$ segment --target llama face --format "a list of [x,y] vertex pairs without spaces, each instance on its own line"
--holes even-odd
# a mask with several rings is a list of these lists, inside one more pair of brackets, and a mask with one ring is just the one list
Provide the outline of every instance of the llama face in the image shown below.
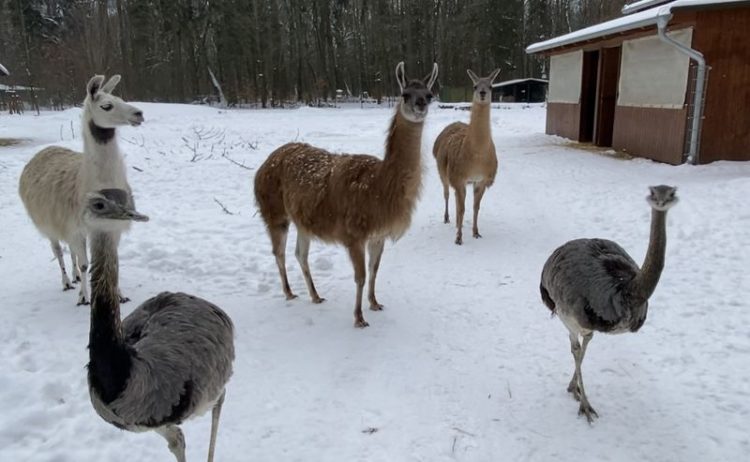
[[127,192],[121,189],[105,189],[86,194],[86,207],[84,211],[84,218],[88,228],[93,231],[108,232],[121,232],[126,230],[129,221],[148,221],[149,217],[139,213],[132,207],[132,203]]
[[115,75],[104,85],[104,76],[96,75],[90,80],[87,86],[87,97],[84,102],[85,110],[90,114],[91,120],[97,127],[110,129],[125,125],[139,126],[144,120],[143,113],[140,109],[125,102],[120,98],[111,94],[112,91],[120,80],[120,75]]
[[404,63],[400,62],[396,68],[396,75],[401,91],[401,100],[399,103],[399,110],[402,116],[411,122],[418,123],[423,122],[427,115],[429,105],[433,98],[431,90],[434,84],[438,74],[438,65],[434,64],[432,72],[422,80],[416,79],[407,82],[404,70]]
[[650,194],[646,198],[647,201],[654,210],[661,211],[667,211],[677,203],[679,199],[676,195],[677,188],[675,187],[664,185],[650,186]]
[[467,69],[467,72],[473,83],[473,102],[480,104],[490,104],[492,99],[492,84],[500,71],[499,68],[495,70],[487,77],[480,78],[471,70]]

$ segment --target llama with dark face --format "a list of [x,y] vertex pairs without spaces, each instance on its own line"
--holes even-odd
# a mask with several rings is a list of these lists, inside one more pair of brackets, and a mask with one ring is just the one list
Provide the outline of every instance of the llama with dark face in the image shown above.
[[262,165],[255,176],[254,190],[257,203],[268,230],[281,279],[282,287],[287,299],[295,298],[288,281],[285,265],[285,247],[289,225],[292,221],[297,229],[296,256],[302,270],[313,303],[322,303],[313,282],[308,262],[309,243],[312,238],[343,244],[347,249],[354,267],[356,290],[354,317],[356,327],[364,328],[368,325],[363,316],[361,306],[366,273],[365,262],[365,248],[370,252],[368,297],[371,310],[383,310],[375,295],[375,282],[386,238],[399,239],[408,229],[421,186],[421,140],[424,123],[432,97],[431,89],[437,77],[438,67],[435,63],[431,74],[423,79],[407,80],[402,62],[396,66],[396,76],[402,93],[387,135],[383,160],[369,155],[335,154],[306,144],[290,143],[276,149]]
[[35,155],[24,168],[19,183],[19,194],[31,219],[39,231],[48,238],[61,271],[63,291],[74,288],[65,268],[60,241],[66,242],[70,248],[74,281],[81,281],[78,301],[79,305],[89,303],[86,279],[88,264],[86,245],[86,232],[82,220],[86,194],[104,186],[120,188],[130,193],[124,161],[117,145],[116,127],[129,125],[136,126],[141,124],[144,120],[142,111],[111,94],[120,79],[120,75],[114,75],[105,85],[104,76],[98,75],[90,79],[87,86],[87,94],[83,104],[82,129],[84,144],[84,152],[80,153],[62,147],[52,146],[44,149]]

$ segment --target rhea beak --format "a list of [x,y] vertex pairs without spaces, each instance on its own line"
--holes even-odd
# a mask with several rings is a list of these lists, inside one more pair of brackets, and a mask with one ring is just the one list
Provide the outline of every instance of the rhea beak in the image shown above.
[[127,216],[129,220],[140,222],[145,222],[149,221],[149,217],[138,212],[134,210],[131,210],[127,211]]

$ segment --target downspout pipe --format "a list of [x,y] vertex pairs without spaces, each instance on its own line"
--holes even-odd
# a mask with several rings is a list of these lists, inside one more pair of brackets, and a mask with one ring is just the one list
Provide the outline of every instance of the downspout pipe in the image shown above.
[[705,98],[705,83],[707,75],[707,68],[706,61],[702,53],[696,50],[682,44],[667,35],[667,27],[673,16],[670,11],[665,9],[657,16],[658,36],[664,42],[676,48],[682,53],[688,56],[697,63],[696,82],[696,86],[693,101],[693,117],[691,123],[690,143],[687,160],[691,164],[697,164],[699,160],[700,142],[700,134],[702,129],[704,100]]

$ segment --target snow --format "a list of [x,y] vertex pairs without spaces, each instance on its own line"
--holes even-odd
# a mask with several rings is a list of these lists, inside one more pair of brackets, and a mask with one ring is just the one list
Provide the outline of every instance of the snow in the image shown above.
[[523,78],[521,79],[515,79],[496,83],[491,86],[494,88],[500,88],[506,86],[512,85],[525,82],[531,82],[548,83],[548,80],[535,78]]
[[526,49],[527,54],[533,54],[572,44],[600,38],[605,36],[656,25],[658,16],[668,15],[674,10],[680,8],[690,8],[711,5],[719,5],[744,2],[748,0],[676,0],[664,5],[658,6],[594,25],[544,41],[529,45]]
[[[209,107],[134,103],[145,112],[146,124],[118,131],[139,210],[152,218],[149,223],[135,223],[121,244],[121,290],[135,301],[122,306],[124,316],[140,302],[163,290],[180,290],[199,295],[225,308],[235,322],[237,356],[219,431],[217,461],[399,461],[584,460],[632,461],[741,460],[750,450],[750,308],[748,301],[750,163],[720,162],[704,166],[669,166],[640,159],[626,160],[544,134],[545,110],[542,105],[494,105],[491,122],[501,168],[495,185],[485,196],[480,217],[482,239],[455,246],[453,225],[442,224],[443,197],[430,149],[440,130],[450,122],[468,119],[469,113],[432,106],[423,138],[424,188],[410,229],[398,243],[387,243],[378,280],[378,296],[386,311],[364,313],[371,326],[364,330],[353,329],[354,274],[343,247],[314,242],[309,255],[314,278],[325,303],[312,305],[293,255],[294,230],[289,237],[287,260],[292,287],[301,297],[291,302],[284,299],[269,242],[252,197],[253,170],[263,161],[276,146],[296,139],[332,150],[380,154],[392,109],[217,110]],[[61,292],[58,269],[48,245],[29,221],[16,192],[20,171],[33,154],[49,142],[80,150],[79,109],[35,115],[0,116],[0,138],[24,139],[24,143],[0,149],[0,291],[3,295],[0,333],[0,461],[93,461],[174,460],[160,435],[125,433],[103,422],[90,407],[86,383],[88,309],[75,306],[76,291]],[[578,405],[565,390],[574,368],[566,331],[541,302],[538,287],[542,265],[554,248],[575,237],[603,237],[616,240],[640,262],[647,248],[650,211],[644,199],[649,184],[677,184],[681,202],[669,212],[666,266],[644,327],[637,334],[594,335],[583,368],[588,397],[601,417],[591,426],[577,414]],[[184,423],[189,460],[204,460],[208,445],[209,415]]]

